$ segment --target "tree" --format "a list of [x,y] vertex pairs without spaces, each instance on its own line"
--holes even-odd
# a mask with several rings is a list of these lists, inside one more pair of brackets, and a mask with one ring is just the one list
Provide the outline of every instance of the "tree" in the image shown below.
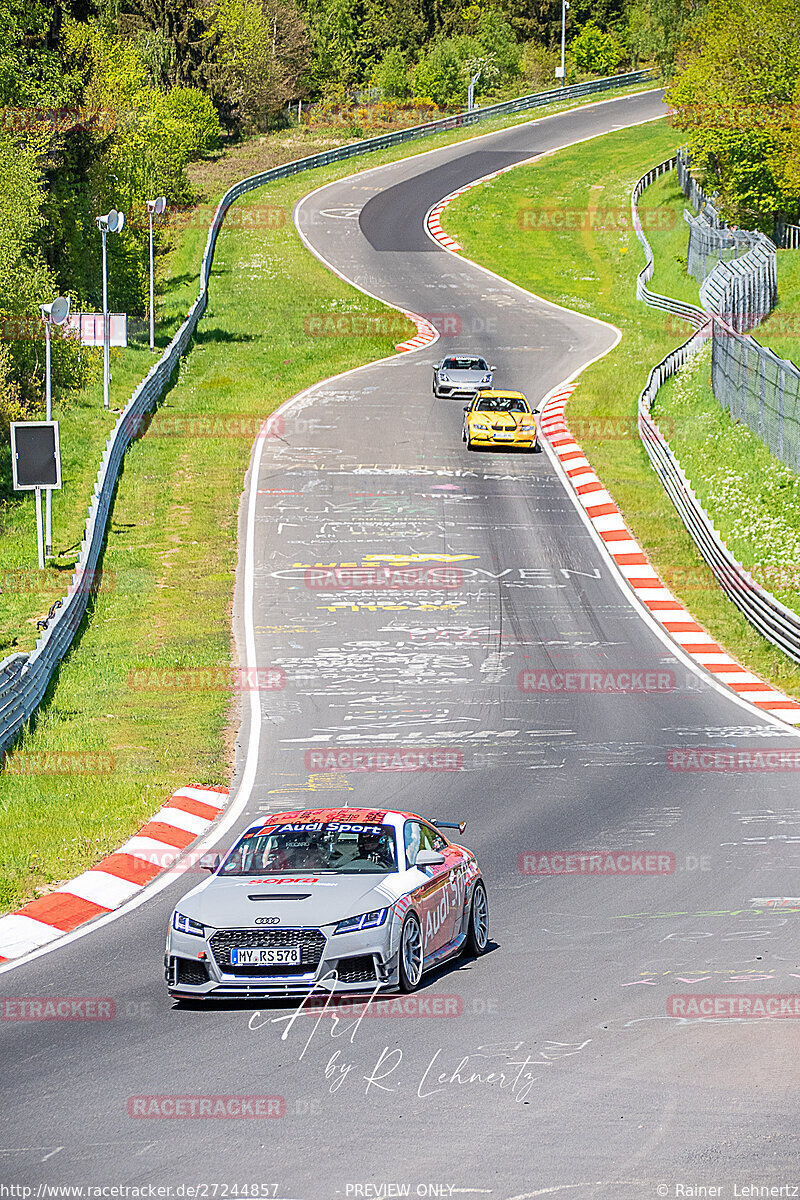
[[208,4],[200,0],[138,0],[114,0],[117,10],[109,24],[109,32],[126,37],[149,32],[158,34],[169,47],[163,61],[166,85],[195,86],[205,90],[209,85],[212,65],[208,42]]
[[306,78],[312,94],[341,97],[366,85],[374,75],[387,51],[395,48],[407,56],[416,56],[428,36],[431,13],[425,11],[429,0],[302,0],[312,42],[312,62]]
[[605,76],[615,74],[626,57],[625,47],[613,33],[603,31],[591,20],[581,29],[579,33],[570,43],[570,52],[579,70]]
[[309,40],[304,22],[292,0],[219,0],[209,23],[209,37],[214,41],[216,65],[211,76],[216,94],[225,100],[238,123],[246,130],[265,129],[286,104],[297,95],[299,79],[308,62]]
[[[41,330],[39,304],[55,297],[55,280],[38,245],[44,220],[43,211],[45,192],[38,164],[42,145],[31,138],[27,143],[0,133],[0,320],[8,330],[8,340],[0,355],[0,428],[6,433],[9,420],[32,415],[42,400],[43,382],[42,343],[36,339]],[[53,342],[53,378],[55,394],[61,395],[65,388],[79,386],[84,382],[87,360],[76,345],[58,338]]]
[[421,58],[414,71],[413,84],[415,96],[430,99],[440,108],[453,107],[464,102],[466,94],[466,81],[461,60],[452,41],[442,40],[434,43],[425,55]]
[[676,52],[687,36],[692,25],[699,20],[706,6],[705,0],[633,0],[628,13],[627,43],[635,62],[654,63],[668,79],[674,72]]
[[398,47],[392,47],[385,54],[376,68],[373,80],[382,97],[389,99],[403,99],[408,96],[410,89],[407,64],[405,56]]
[[720,192],[725,213],[739,225],[771,230],[775,212],[796,213],[800,204],[800,180],[795,166],[799,133],[796,103],[800,73],[800,10],[795,0],[710,0],[707,11],[693,29],[678,59],[679,70],[667,97],[675,110],[674,124],[685,133],[694,158]]

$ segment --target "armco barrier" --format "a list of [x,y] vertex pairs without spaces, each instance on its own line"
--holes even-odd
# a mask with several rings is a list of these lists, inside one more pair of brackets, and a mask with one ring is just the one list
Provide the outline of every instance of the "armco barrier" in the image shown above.
[[716,316],[707,314],[700,309],[649,292],[644,284],[653,274],[653,254],[642,228],[637,209],[638,199],[648,183],[673,165],[675,160],[669,160],[650,171],[637,182],[632,193],[633,225],[646,256],[646,265],[637,280],[637,297],[656,307],[685,316],[697,329],[688,340],[653,367],[638,402],[638,426],[640,437],[653,467],[689,533],[725,593],[757,630],[795,662],[800,662],[800,617],[785,606],[755,580],[730,552],[692,489],[689,481],[650,412],[661,385],[698,351],[709,336],[718,336],[715,325],[724,325]]
[[706,321],[706,314],[698,307],[651,291],[646,286],[654,272],[654,258],[652,250],[643,230],[638,210],[638,201],[643,191],[661,175],[675,168],[677,159],[673,157],[654,167],[638,180],[632,192],[631,205],[632,227],[645,252],[646,265],[637,275],[636,288],[636,297],[651,307],[676,315],[698,328]]
[[10,744],[41,702],[55,670],[71,644],[88,604],[102,549],[109,510],[124,453],[140,427],[146,414],[153,410],[169,382],[207,305],[209,281],[216,241],[227,210],[236,199],[261,186],[299,173],[447,130],[464,127],[498,116],[509,115],[558,101],[572,99],[644,82],[654,77],[650,70],[642,70],[527,96],[366,139],[278,166],[237,183],[221,198],[212,220],[202,261],[200,293],[166,351],[135,390],[117,422],[103,452],[77,565],[68,594],[57,605],[31,655],[14,654],[0,662],[0,751]]

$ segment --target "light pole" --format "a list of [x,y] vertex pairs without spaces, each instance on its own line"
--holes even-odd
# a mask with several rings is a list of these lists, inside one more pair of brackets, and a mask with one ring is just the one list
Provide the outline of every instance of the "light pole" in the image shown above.
[[482,73],[481,69],[479,69],[470,81],[468,89],[468,111],[472,111],[474,104],[474,93],[475,87]]
[[147,200],[146,203],[149,219],[149,305],[150,350],[154,353],[154,273],[153,250],[153,216],[160,216],[164,213],[166,205],[166,198],[162,195],[153,200]]
[[[41,313],[45,328],[46,352],[46,421],[52,421],[51,357],[51,326],[62,326],[69,315],[70,305],[70,297],[58,297],[52,302],[40,305]],[[53,550],[52,525],[52,489],[46,488],[45,556],[52,556]]]
[[565,87],[565,40],[566,12],[570,6],[568,0],[562,0],[561,56],[560,70],[561,86]]
[[109,409],[110,343],[110,326],[108,313],[107,290],[107,266],[106,237],[107,233],[120,233],[123,227],[125,219],[124,214],[113,209],[106,215],[96,218],[97,223],[102,239],[103,308],[104,322],[104,365],[103,369],[104,387],[104,409]]

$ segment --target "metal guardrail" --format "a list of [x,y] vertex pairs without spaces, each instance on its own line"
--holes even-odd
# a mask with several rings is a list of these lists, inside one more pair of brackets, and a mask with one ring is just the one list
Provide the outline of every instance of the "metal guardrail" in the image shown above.
[[221,198],[211,223],[201,266],[201,286],[199,294],[165,352],[135,390],[110,435],[101,460],[77,565],[67,596],[48,619],[31,655],[14,654],[0,662],[0,751],[14,740],[44,697],[55,670],[69,648],[84,615],[98,575],[98,569],[112,497],[126,449],[138,433],[147,414],[154,409],[172,377],[206,307],[215,246],[227,209],[240,197],[260,186],[303,172],[444,131],[469,126],[496,116],[510,115],[561,100],[578,98],[652,80],[653,71],[641,70],[529,95],[366,139],[278,166],[238,182]]
[[[731,336],[750,343],[755,339],[734,334],[719,318],[694,308],[696,330],[689,339],[653,367],[638,402],[638,423],[639,435],[653,467],[685,526],[724,592],[760,634],[777,646],[793,661],[800,662],[800,617],[762,587],[730,552],[693,490],[687,477],[652,416],[651,410],[661,385],[701,349],[708,337]],[[645,186],[675,162],[670,160],[651,170],[636,183],[632,195],[633,224],[648,263],[637,279],[637,297],[650,304],[654,296],[639,281],[651,278],[653,271],[653,253],[642,230],[637,209],[638,200]],[[669,298],[655,297],[661,303]]]
[[633,229],[645,252],[646,266],[637,274],[636,287],[636,297],[647,305],[678,316],[698,328],[706,321],[706,314],[699,307],[653,292],[646,286],[654,272],[654,258],[652,250],[643,230],[638,210],[638,202],[643,191],[660,176],[676,167],[676,157],[673,156],[654,167],[638,180],[633,190],[631,200],[631,213]]
[[789,223],[778,219],[775,224],[773,239],[777,247],[783,249],[796,249],[800,248],[800,225]]

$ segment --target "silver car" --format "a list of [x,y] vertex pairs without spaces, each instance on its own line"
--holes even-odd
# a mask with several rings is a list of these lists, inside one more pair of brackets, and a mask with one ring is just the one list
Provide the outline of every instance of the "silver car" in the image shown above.
[[438,826],[411,813],[350,808],[293,811],[264,817],[248,828],[227,856],[205,855],[200,864],[214,872],[181,900],[173,914],[167,936],[165,970],[169,994],[176,999],[231,996],[274,996],[416,990],[427,971],[464,952],[480,956],[488,943],[488,902],[475,855],[468,849],[450,842]]
[[473,397],[479,389],[492,386],[494,366],[489,366],[484,358],[467,352],[456,352],[433,365],[433,394],[440,398],[458,398]]

